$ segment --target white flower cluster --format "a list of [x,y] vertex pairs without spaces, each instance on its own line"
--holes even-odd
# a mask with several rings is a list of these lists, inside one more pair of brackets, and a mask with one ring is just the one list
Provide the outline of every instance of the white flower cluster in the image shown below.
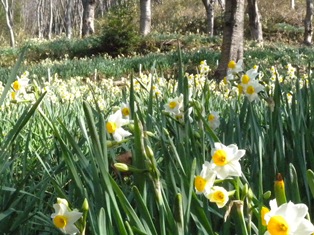
[[248,99],[251,102],[255,100],[259,100],[259,95],[257,94],[263,90],[264,90],[264,86],[261,84],[257,78],[259,77],[258,66],[254,66],[253,68],[248,70],[249,71],[244,72],[242,67],[243,65],[243,60],[239,60],[237,63],[234,61],[230,61],[228,65],[227,75],[225,79],[224,80],[225,83],[232,82],[237,86],[239,94],[244,94]]
[[199,175],[196,176],[194,181],[196,193],[198,194],[202,194],[206,197],[212,202],[216,203],[219,208],[221,208],[225,206],[229,199],[229,192],[223,187],[215,185],[215,178],[222,180],[226,179],[230,177],[240,177],[242,174],[241,166],[239,161],[245,154],[245,150],[238,149],[238,147],[233,144],[226,146],[221,143],[215,143],[214,147],[211,151],[212,158],[210,162],[206,161],[203,165],[202,170]]

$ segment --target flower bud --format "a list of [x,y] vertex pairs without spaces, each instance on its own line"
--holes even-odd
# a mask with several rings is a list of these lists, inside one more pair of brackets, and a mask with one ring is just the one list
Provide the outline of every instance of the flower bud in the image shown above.
[[287,202],[285,192],[285,186],[284,181],[280,173],[278,173],[277,176],[277,178],[274,185],[274,189],[276,201],[278,206],[279,206]]
[[89,204],[86,198],[85,198],[82,205],[82,211],[88,211],[89,209]]
[[271,196],[271,191],[267,191],[263,194],[263,198],[266,200],[270,198]]
[[114,166],[117,170],[121,172],[125,172],[129,171],[129,169],[128,165],[127,165],[124,163],[115,163]]
[[243,199],[248,196],[248,192],[249,188],[248,189],[248,184],[244,184],[242,190],[242,199]]
[[154,153],[150,146],[145,146],[145,152],[148,158],[150,159],[154,158]]
[[155,137],[155,134],[154,133],[149,131],[145,131],[145,135],[149,136],[150,137]]

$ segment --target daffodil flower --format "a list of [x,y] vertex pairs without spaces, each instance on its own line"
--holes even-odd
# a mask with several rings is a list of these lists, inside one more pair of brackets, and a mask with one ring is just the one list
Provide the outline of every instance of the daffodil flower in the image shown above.
[[209,126],[212,127],[210,128],[214,130],[220,126],[219,113],[214,111],[212,111],[208,116],[207,118],[209,123]]
[[211,152],[212,158],[210,163],[213,164],[213,170],[217,172],[217,177],[221,179],[224,179],[230,176],[241,176],[242,173],[241,168],[239,161],[244,155],[245,154],[245,150],[239,150],[237,146],[233,144],[226,146],[220,143],[214,143],[214,147]]
[[11,97],[13,100],[26,99],[27,99],[27,95],[26,91],[27,85],[28,87],[29,80],[26,76],[22,76],[21,78],[18,77],[12,84],[13,92],[11,93]]
[[258,93],[264,89],[264,86],[260,84],[259,83],[257,80],[251,80],[253,81],[249,81],[247,84],[243,85],[243,91],[245,95],[246,95],[250,102],[254,101],[259,99],[258,94]]
[[270,204],[271,210],[263,216],[266,222],[267,230],[263,235],[310,235],[314,233],[314,225],[308,220],[304,218],[308,212],[308,209],[306,205],[301,203],[299,204],[295,204],[291,202],[285,203],[278,207],[274,201]]
[[164,105],[164,107],[166,112],[171,113],[175,115],[179,114],[182,110],[181,110],[183,107],[183,94],[179,94],[181,95],[175,98],[167,100],[169,101]]
[[108,117],[108,120],[106,124],[106,128],[108,132],[108,133],[112,134],[115,141],[119,142],[125,137],[127,137],[131,135],[131,133],[123,129],[122,126],[123,126],[130,123],[128,119],[123,119],[121,110],[119,109],[113,114]]
[[211,189],[210,193],[207,195],[206,195],[210,202],[213,202],[217,204],[218,208],[221,208],[225,206],[229,199],[229,195],[227,190],[225,188],[218,186],[213,186]]
[[226,80],[232,80],[234,79],[234,75],[238,73],[243,71],[242,64],[243,66],[243,60],[240,60],[236,63],[235,61],[231,60],[228,64],[227,75]]
[[209,193],[213,185],[216,177],[216,172],[212,169],[213,167],[214,166],[207,161],[205,161],[205,162],[202,166],[202,171],[201,169],[200,175],[196,176],[194,180],[195,189],[197,194],[203,194],[201,193],[207,194]]
[[12,85],[13,89],[18,92],[18,91],[25,90],[26,87],[28,86],[29,80],[27,77],[23,77],[19,78],[18,76],[17,80],[14,81]]
[[247,71],[246,72],[246,73],[242,75],[241,80],[241,84],[243,85],[248,84],[248,82],[255,80],[259,73],[258,73],[256,68],[253,68]]
[[121,112],[124,118],[129,118],[131,112],[129,104],[125,103],[122,103],[121,106]]
[[199,73],[202,74],[207,74],[210,70],[209,65],[208,67],[207,62],[208,61],[204,60],[200,62],[199,69]]
[[[185,123],[185,113],[182,111],[181,111],[177,114],[173,114],[176,120],[183,124]],[[192,119],[191,114],[193,110],[193,109],[191,106],[188,110],[188,117],[191,124],[193,121],[193,117]]]
[[53,220],[53,224],[64,233],[67,234],[75,234],[80,232],[79,229],[75,226],[75,222],[78,220],[82,217],[82,213],[75,210],[71,211],[69,209],[67,205],[63,202],[59,202],[55,204],[54,203],[53,207],[55,211],[51,216]]

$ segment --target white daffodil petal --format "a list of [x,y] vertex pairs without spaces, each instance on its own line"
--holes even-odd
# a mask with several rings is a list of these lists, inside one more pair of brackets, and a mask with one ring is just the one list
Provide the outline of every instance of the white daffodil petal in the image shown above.
[[63,230],[64,233],[72,235],[75,234],[79,233],[79,231],[77,227],[73,224],[70,224],[66,226]]
[[238,147],[234,144],[230,144],[232,145],[228,145],[228,150],[231,154],[235,154],[238,150]]
[[122,141],[123,137],[116,131],[117,132],[113,133],[113,137],[115,141],[119,142]]
[[234,177],[238,177],[241,176],[242,173],[240,164],[237,162],[232,162],[222,167],[217,167],[216,169],[217,173],[217,177],[220,179],[225,179],[232,176]]
[[242,158],[245,154],[245,150],[238,150],[234,155],[233,161],[234,160],[236,160],[237,161]]
[[313,234],[314,232],[314,226],[310,221],[306,219],[302,219],[302,220],[299,224],[299,225],[295,231],[293,232],[296,234]]
[[289,216],[287,218],[287,222],[290,224],[299,224],[305,216],[307,214],[308,210],[307,206],[304,204],[293,204],[290,200],[289,202],[280,206],[275,213],[278,215],[280,215],[284,216],[289,214]]
[[66,214],[69,219],[68,218],[68,223],[75,223],[77,220],[81,218],[82,214],[81,212],[75,211],[69,211],[71,212],[67,212],[67,214]]

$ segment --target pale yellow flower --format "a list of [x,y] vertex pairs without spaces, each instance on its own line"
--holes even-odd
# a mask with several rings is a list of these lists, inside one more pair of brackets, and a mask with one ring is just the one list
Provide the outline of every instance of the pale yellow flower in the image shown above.
[[213,202],[217,204],[218,208],[221,208],[225,206],[229,199],[229,195],[227,190],[225,188],[218,186],[213,186],[211,189],[210,193],[207,196],[207,198],[211,201],[209,202]]

